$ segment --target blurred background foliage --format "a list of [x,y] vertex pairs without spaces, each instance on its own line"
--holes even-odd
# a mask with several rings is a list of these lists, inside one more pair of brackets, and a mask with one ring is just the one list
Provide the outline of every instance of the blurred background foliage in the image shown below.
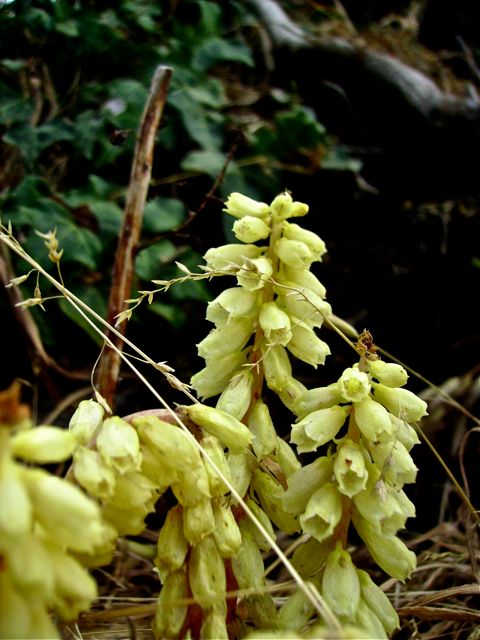
[[[204,201],[216,178],[226,173],[214,197],[223,198],[234,189],[267,200],[287,186],[280,177],[283,169],[307,173],[321,163],[326,170],[358,171],[360,164],[333,142],[311,109],[301,103],[292,85],[288,92],[268,85],[268,51],[260,50],[257,24],[239,2],[221,3],[204,0],[185,0],[181,2],[117,1],[18,0],[0,3],[0,201],[3,222],[10,221],[25,249],[47,269],[52,270],[42,240],[35,232],[56,228],[63,254],[62,273],[67,286],[100,314],[105,315],[112,266],[137,130],[153,73],[158,64],[171,66],[174,72],[164,117],[158,135],[151,186],[144,217],[142,244],[137,255],[135,290],[149,287],[145,282],[153,278],[167,279],[179,274],[173,261],[180,260],[193,269],[201,262],[200,254],[211,246],[225,241],[220,200]],[[172,288],[169,293],[134,315],[129,335],[162,358],[176,356],[170,346],[181,338],[187,319],[201,317],[210,291],[200,282]],[[98,339],[64,300],[49,303],[47,315],[37,309],[31,310],[47,349],[65,368],[89,368],[98,349]],[[21,346],[16,342],[18,371],[7,373],[27,376]],[[14,263],[14,272],[23,273],[24,265]]]

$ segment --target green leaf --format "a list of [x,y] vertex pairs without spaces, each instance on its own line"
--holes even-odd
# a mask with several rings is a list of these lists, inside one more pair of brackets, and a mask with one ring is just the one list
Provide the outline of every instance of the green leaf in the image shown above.
[[60,22],[55,23],[55,31],[56,31],[68,37],[78,37],[80,33],[79,30],[79,24],[75,20],[67,20]]
[[90,203],[89,207],[95,216],[98,223],[101,235],[104,235],[117,237],[122,223],[123,216],[123,212],[121,208],[113,202],[98,200]]
[[162,240],[157,243],[141,251],[137,257],[135,263],[135,272],[142,280],[150,280],[158,278],[162,266],[173,261],[177,254],[176,246],[168,240]]
[[0,64],[5,68],[10,71],[15,72],[19,71],[25,67],[26,61],[22,59],[11,59],[5,58],[0,60]]
[[182,121],[183,126],[192,139],[196,142],[203,148],[209,150],[216,150],[222,145],[222,137],[216,124],[214,124],[206,109],[190,94],[188,90],[182,89],[171,94],[169,102],[178,112]]
[[195,52],[192,62],[193,66],[199,71],[206,71],[218,63],[227,62],[237,62],[242,63],[250,67],[254,67],[254,62],[250,51],[243,43],[230,42],[217,37],[213,37],[208,40],[199,47]]
[[186,207],[181,201],[173,198],[158,197],[148,202],[145,208],[143,222],[143,230],[148,233],[155,234],[171,231],[175,229],[182,224],[186,217]]
[[181,166],[183,170],[205,173],[215,178],[219,175],[225,163],[226,155],[219,151],[213,150],[207,150],[205,151],[192,151],[185,156],[181,163]]

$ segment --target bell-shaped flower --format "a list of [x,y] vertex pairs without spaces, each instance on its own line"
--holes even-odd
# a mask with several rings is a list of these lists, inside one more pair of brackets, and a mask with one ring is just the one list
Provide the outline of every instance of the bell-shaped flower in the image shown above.
[[292,376],[285,379],[282,388],[278,391],[278,395],[283,404],[291,411],[295,414],[295,408],[299,399],[308,389],[298,380]]
[[298,445],[297,448],[299,453],[314,451],[319,447],[329,442],[336,437],[340,429],[344,423],[349,412],[349,408],[336,405],[328,408],[315,411],[309,414],[292,426],[291,442]]
[[224,269],[228,270],[240,268],[246,259],[254,259],[260,256],[264,249],[252,244],[228,244],[215,248],[209,249],[204,256],[208,268],[215,270],[220,270]]
[[221,293],[213,301],[209,302],[207,306],[206,319],[214,324],[218,327],[221,327],[231,320],[248,316],[254,314],[259,304],[258,294],[241,287],[233,287],[225,290]]
[[332,536],[334,531],[342,516],[342,497],[336,486],[332,482],[327,482],[313,493],[306,507],[304,512],[300,517],[300,523],[304,533],[308,533],[321,542]]
[[298,398],[293,407],[293,412],[300,419],[315,411],[332,407],[342,402],[342,397],[337,383],[336,382],[324,387],[319,387],[307,390]]
[[241,219],[245,217],[252,217],[262,219],[266,219],[270,214],[270,207],[265,203],[257,201],[242,194],[237,192],[233,192],[228,197],[223,211],[237,218]]
[[[247,516],[241,520],[241,527],[243,532],[248,531],[248,535],[253,539],[261,551],[269,551],[271,548],[271,544],[269,541],[258,528],[254,522]],[[275,540],[276,537],[271,520],[262,508],[250,497],[246,496],[245,501],[250,510],[269,535],[271,539]]]
[[114,469],[103,460],[98,452],[81,445],[74,454],[73,463],[73,469],[74,475],[79,484],[91,495],[102,500],[112,496],[115,486],[115,474]]
[[[227,457],[227,461],[230,471],[231,482],[238,495],[243,497],[247,492],[253,473],[252,457],[249,451],[245,451],[239,454],[234,454],[230,452]],[[231,499],[231,504],[237,504],[237,500],[233,495]]]
[[324,242],[317,234],[302,227],[296,224],[285,222],[282,229],[282,233],[283,237],[289,239],[289,240],[300,241],[307,245],[314,257],[314,261],[320,261],[322,257],[326,252],[326,247]]
[[427,414],[427,403],[408,390],[400,388],[391,388],[381,384],[376,384],[374,388],[374,395],[376,400],[386,407],[387,410],[395,416],[405,420],[409,423],[416,423]]
[[260,587],[265,584],[264,571],[264,565],[262,555],[256,542],[249,533],[245,518],[240,521],[239,525],[242,536],[242,544],[237,555],[232,558],[231,562],[234,575],[240,589],[245,589],[253,587]]
[[81,401],[69,422],[69,430],[75,437],[79,444],[86,445],[96,436],[102,424],[105,411],[103,407],[93,399]]
[[357,569],[357,573],[359,578],[362,599],[379,619],[385,630],[388,635],[392,634],[400,626],[398,616],[389,599],[384,592],[373,581],[366,571]]
[[137,535],[145,529],[144,519],[148,514],[153,512],[158,496],[157,486],[139,472],[131,472],[116,478],[116,483],[114,495],[104,503],[102,514],[118,531],[120,535]]
[[286,264],[282,264],[275,281],[281,285],[276,288],[276,293],[280,294],[285,292],[285,287],[292,287],[305,293],[310,291],[320,298],[324,299],[326,296],[326,288],[312,272],[308,270],[291,267]]
[[286,533],[292,533],[298,531],[299,527],[297,519],[285,510],[282,499],[284,491],[279,482],[266,472],[257,469],[254,474],[252,482],[252,487],[257,495],[261,505],[262,509],[266,512],[273,524]]
[[366,601],[362,598],[359,603],[354,620],[359,627],[367,632],[369,638],[375,638],[375,640],[388,640],[388,636],[382,623],[369,606]]
[[292,336],[290,329],[290,319],[287,313],[281,309],[275,302],[266,302],[261,306],[259,317],[259,323],[264,333],[266,339],[269,344],[279,344],[286,347]]
[[237,239],[245,243],[253,243],[268,238],[270,234],[270,226],[262,219],[251,216],[245,216],[235,222],[233,226],[233,231]]
[[175,460],[171,460],[170,464],[166,464],[165,459],[157,455],[148,444],[141,443],[142,461],[140,470],[142,474],[156,484],[159,493],[162,493],[175,482],[177,481],[179,476],[183,471],[178,469]]
[[252,435],[247,427],[237,419],[221,410],[198,403],[190,406],[184,406],[183,409],[191,420],[210,434],[216,437],[227,447],[234,453],[240,453],[248,447],[252,440]]
[[359,402],[364,398],[370,394],[370,380],[367,373],[359,370],[358,367],[353,367],[345,369],[338,381],[338,387],[344,401],[351,402]]
[[284,289],[278,297],[277,301],[278,305],[288,313],[291,318],[299,318],[309,326],[319,328],[322,326],[325,318],[330,316],[332,312],[330,304],[310,290],[306,289],[297,290],[295,287],[290,290]]
[[344,616],[350,620],[356,613],[360,600],[360,584],[358,576],[350,555],[343,547],[340,541],[337,541],[335,548],[328,556],[322,579],[322,595],[337,616]]
[[153,415],[144,415],[132,418],[132,423],[137,430],[142,444],[150,447],[155,454],[169,466],[173,466],[180,472],[185,472],[192,467],[202,464],[200,455],[193,439],[186,434],[182,429],[175,425],[166,422]]
[[291,329],[292,333],[292,337],[286,348],[297,358],[316,368],[320,364],[324,364],[327,356],[331,353],[328,345],[316,335],[312,328],[305,323],[297,319],[291,318],[292,324]]
[[168,573],[173,572],[181,568],[185,561],[188,549],[188,543],[184,535],[183,528],[183,517],[182,508],[178,505],[169,510],[166,517],[163,525],[158,534],[157,547],[157,552],[154,562],[163,581]]
[[274,199],[270,205],[270,209],[272,214],[273,219],[277,222],[293,217],[300,217],[306,215],[309,209],[308,205],[304,203],[293,201],[291,195],[287,192],[280,194]]
[[206,367],[201,370],[192,377],[190,383],[197,393],[199,397],[205,400],[211,397],[222,393],[232,377],[238,372],[247,359],[247,350],[230,353],[218,358],[209,358]]
[[330,480],[332,473],[332,462],[330,457],[318,457],[315,461],[302,467],[288,477],[287,484],[287,490],[282,496],[282,500],[285,510],[294,515],[298,515],[304,512],[307,504],[314,492],[321,486]]
[[128,423],[117,416],[105,419],[96,440],[97,448],[103,460],[120,474],[139,469],[141,462],[140,442],[136,430]]
[[183,510],[183,529],[185,537],[190,544],[195,545],[201,540],[213,532],[215,528],[215,519],[213,513],[211,500],[208,498],[201,498],[193,505],[185,506]]
[[229,558],[235,555],[240,549],[242,542],[242,538],[241,533],[232,511],[229,505],[220,502],[214,502],[212,506],[215,523],[215,527],[213,531],[213,536],[220,555],[224,558]]
[[275,428],[272,421],[268,407],[260,398],[254,405],[250,413],[248,420],[248,427],[253,435],[252,444],[256,457],[261,460],[274,452],[277,447],[277,436]]
[[288,479],[290,476],[301,468],[301,464],[296,455],[292,447],[280,437],[277,437],[277,446],[276,450],[272,456],[272,459],[277,462],[286,478]]
[[374,462],[384,475],[386,480],[393,486],[401,488],[406,483],[411,483],[415,482],[416,476],[418,470],[413,461],[409,453],[402,443],[398,439],[391,442],[385,442],[369,443],[368,447]]
[[221,475],[227,480],[231,481],[231,474],[223,446],[215,436],[207,435],[202,438],[201,443],[202,448],[207,455],[209,459],[204,459],[204,464],[208,479],[210,495],[217,498],[223,496],[230,491],[222,478],[209,462],[210,459],[218,469]]
[[103,537],[100,515],[100,510],[97,504],[89,498],[77,487],[64,480],[39,469],[24,469],[23,475],[29,494],[34,514],[42,526],[57,543],[74,550],[83,551],[88,551],[93,547],[102,543]]
[[394,535],[385,535],[381,532],[370,522],[366,519],[354,513],[353,516],[353,523],[358,533],[362,539],[375,562],[390,576],[399,580],[403,581],[408,578],[416,566],[416,557],[414,553],[407,548],[405,544]]
[[[282,630],[280,638],[300,638],[300,635],[294,635],[294,630],[302,629],[309,621],[312,617],[315,611],[315,607],[305,593],[301,589],[297,589],[289,595],[283,603],[278,611],[278,617],[277,622],[278,628]],[[289,630],[292,635],[284,636],[285,630]]]
[[200,459],[197,463],[191,465],[189,468],[178,474],[178,479],[172,483],[171,488],[179,503],[185,506],[191,506],[196,504],[200,498],[211,498],[210,487],[210,478],[203,460]]
[[222,327],[213,329],[201,342],[197,344],[199,356],[207,360],[214,358],[221,358],[234,352],[241,351],[246,344],[252,333],[253,329],[253,321],[248,316],[231,320]]
[[176,571],[168,574],[163,581],[163,585],[157,600],[157,605],[155,617],[152,627],[156,638],[174,638],[179,636],[182,627],[187,613],[187,601],[188,597],[186,573],[184,569],[180,569]]
[[216,404],[216,408],[221,410],[231,415],[241,421],[245,415],[251,403],[254,378],[252,372],[248,370],[243,370],[232,378],[220,396]]
[[292,378],[292,368],[288,354],[284,347],[280,345],[270,345],[264,347],[262,351],[262,361],[265,379],[267,387],[278,394],[291,376]]
[[409,452],[413,447],[413,446],[420,443],[420,440],[415,429],[405,421],[390,414],[390,419],[394,428],[394,432],[395,436],[405,447]]
[[31,529],[32,521],[32,508],[30,498],[21,471],[21,467],[12,461],[7,452],[0,452],[0,534],[8,535],[13,537],[25,534]]
[[399,364],[393,363],[388,363],[379,359],[368,361],[368,368],[370,375],[384,385],[392,388],[401,387],[408,381],[408,374],[404,367]]
[[327,556],[331,551],[332,544],[330,538],[320,542],[311,536],[307,541],[297,547],[292,555],[291,562],[294,567],[305,580],[319,573],[326,561]]
[[335,477],[337,481],[340,492],[350,498],[362,491],[366,486],[368,478],[368,473],[366,468],[364,456],[359,445],[349,439],[345,439],[337,450],[333,467]]
[[388,412],[383,406],[369,395],[354,404],[354,412],[355,420],[364,438],[372,441],[376,441],[382,438],[385,434],[389,435],[393,434],[394,429]]
[[78,443],[74,435],[69,431],[52,426],[38,426],[30,429],[19,431],[10,438],[10,446],[13,455],[28,461],[43,464],[63,461],[71,457]]
[[274,243],[274,251],[279,260],[284,264],[295,269],[302,269],[306,270],[310,269],[311,264],[316,260],[315,256],[310,249],[304,242],[297,240],[292,240],[282,237]]
[[242,267],[237,273],[237,281],[239,285],[249,291],[256,291],[263,288],[265,284],[273,274],[273,266],[270,258],[263,256],[257,257],[259,258],[248,259],[243,263]]

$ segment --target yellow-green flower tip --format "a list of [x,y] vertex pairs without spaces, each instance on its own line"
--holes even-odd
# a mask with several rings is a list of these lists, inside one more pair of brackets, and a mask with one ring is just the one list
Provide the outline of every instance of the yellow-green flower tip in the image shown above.
[[331,441],[338,433],[345,421],[349,412],[349,408],[336,405],[325,409],[320,409],[309,414],[292,426],[291,441],[296,444],[299,453],[314,451],[319,447]]
[[128,423],[117,416],[105,419],[96,440],[97,448],[103,460],[119,473],[124,473],[140,468],[141,462],[140,442],[136,430]]
[[368,375],[364,372],[358,370],[358,368],[347,368],[342,374],[338,381],[338,387],[344,401],[351,402],[358,402],[370,394],[370,381]]
[[237,239],[245,243],[253,243],[266,238],[270,235],[270,227],[264,220],[251,216],[245,216],[235,222],[233,226],[233,231]]
[[357,572],[354,566],[349,553],[343,548],[341,543],[337,542],[335,549],[328,555],[325,568],[322,579],[322,594],[336,615],[351,619],[354,617],[360,601],[360,584]]
[[300,523],[304,532],[309,533],[316,539],[321,542],[332,536],[335,528],[340,520],[342,513],[342,500],[341,495],[334,483],[328,482],[314,492],[308,502],[304,512],[300,517]]
[[101,405],[95,401],[90,399],[81,401],[69,422],[69,430],[75,437],[79,444],[85,445],[89,443],[91,439],[96,436],[102,424],[105,411]]
[[217,438],[234,453],[240,453],[246,449],[250,444],[252,440],[252,435],[247,427],[237,419],[221,410],[197,403],[183,408],[191,420],[206,431]]
[[63,461],[71,457],[78,444],[77,440],[73,433],[57,427],[49,426],[39,426],[30,429],[17,432],[10,440],[11,451],[14,456],[19,457],[31,462],[35,462],[40,464],[58,462]]
[[228,197],[223,210],[230,215],[240,219],[247,217],[252,217],[262,219],[264,219],[268,217],[270,213],[270,207],[265,203],[257,201],[242,194],[237,192],[233,192]]
[[408,381],[408,373],[400,364],[392,363],[388,363],[379,359],[368,362],[368,368],[370,375],[384,385],[388,387],[401,387]]

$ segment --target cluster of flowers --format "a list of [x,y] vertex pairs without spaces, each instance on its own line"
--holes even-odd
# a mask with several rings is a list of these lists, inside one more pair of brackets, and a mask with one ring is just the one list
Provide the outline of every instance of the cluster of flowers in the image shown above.
[[33,465],[61,462],[70,458],[77,445],[75,437],[64,429],[48,426],[31,427],[25,423],[20,429],[0,424],[0,638],[45,638],[50,640],[61,637],[50,616],[51,611],[59,620],[68,621],[75,619],[81,611],[88,609],[97,594],[96,583],[85,568],[83,558],[105,544],[109,532],[102,520],[98,505],[70,482],[57,477]]

